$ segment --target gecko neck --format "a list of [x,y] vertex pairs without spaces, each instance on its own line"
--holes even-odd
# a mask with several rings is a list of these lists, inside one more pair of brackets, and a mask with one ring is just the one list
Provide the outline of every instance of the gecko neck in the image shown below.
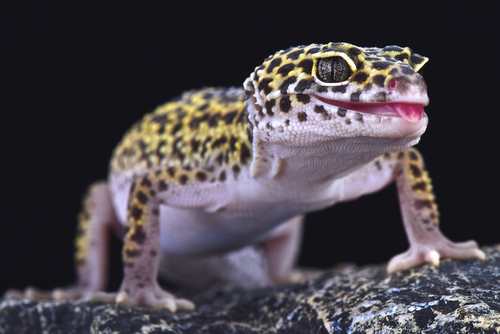
[[388,152],[404,149],[417,143],[419,139],[361,137],[326,140],[321,140],[306,146],[294,145],[264,141],[257,136],[254,140],[254,157],[251,167],[252,176],[273,179],[291,184],[307,184],[340,178],[352,172],[381,155]]

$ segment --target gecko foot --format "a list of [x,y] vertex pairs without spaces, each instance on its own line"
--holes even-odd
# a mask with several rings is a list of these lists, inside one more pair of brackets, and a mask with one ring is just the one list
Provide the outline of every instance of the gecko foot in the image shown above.
[[434,266],[438,266],[441,258],[464,259],[472,258],[485,259],[485,254],[479,249],[477,243],[474,241],[458,242],[453,242],[443,237],[439,241],[435,241],[431,243],[421,243],[413,245],[405,252],[394,256],[389,262],[387,269],[388,273],[392,273],[396,271],[409,269],[427,262],[433,264]]
[[195,304],[186,299],[178,299],[172,294],[165,291],[157,284],[151,284],[153,285],[140,286],[136,286],[132,289],[127,288],[127,286],[122,286],[119,292],[110,294],[104,293],[96,294],[92,300],[101,300],[108,297],[115,298],[116,303],[131,306],[137,306],[141,305],[156,309],[168,309],[172,312],[176,312],[178,310],[186,310],[190,311],[195,309]]
[[[12,289],[7,291],[4,296],[7,299],[27,299],[35,301],[59,301],[74,300],[72,301],[81,300],[89,300],[93,299],[93,296],[102,292],[95,292],[94,290],[82,288],[82,287],[77,285],[73,285],[63,288],[57,288],[53,290],[46,291],[30,286],[23,291]],[[114,300],[110,301],[114,303]]]

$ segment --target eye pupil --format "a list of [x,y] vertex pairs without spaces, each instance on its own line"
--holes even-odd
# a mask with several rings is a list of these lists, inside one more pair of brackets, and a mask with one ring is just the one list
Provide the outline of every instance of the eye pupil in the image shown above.
[[346,81],[350,77],[351,73],[350,68],[346,61],[341,57],[330,57],[328,58],[320,59],[318,63],[318,78],[322,81],[328,83],[333,83]]

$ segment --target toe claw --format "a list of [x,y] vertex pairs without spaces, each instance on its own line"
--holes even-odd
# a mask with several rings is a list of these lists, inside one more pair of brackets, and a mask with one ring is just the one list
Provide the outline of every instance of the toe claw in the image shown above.
[[177,308],[180,310],[192,311],[195,310],[195,304],[192,302],[186,299],[178,299],[176,300],[177,306]]
[[426,254],[426,262],[427,262],[435,266],[439,266],[440,262],[440,256],[438,252],[434,250],[432,250]]

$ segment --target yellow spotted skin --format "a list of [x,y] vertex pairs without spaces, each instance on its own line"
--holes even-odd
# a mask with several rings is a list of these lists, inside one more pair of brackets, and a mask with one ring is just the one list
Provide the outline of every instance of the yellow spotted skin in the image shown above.
[[[144,171],[157,169],[163,167],[183,168],[187,172],[197,169],[203,171],[212,172],[216,169],[233,168],[237,166],[243,167],[249,164],[251,160],[251,144],[248,138],[243,89],[229,89],[207,88],[199,90],[186,92],[178,99],[158,107],[154,112],[147,114],[126,133],[123,139],[114,151],[111,163],[111,173],[118,173],[126,171],[134,171],[141,175]],[[198,174],[198,178],[203,178],[202,174]],[[186,174],[178,173],[179,177]]]
[[375,165],[382,170],[383,166],[389,164],[388,168],[395,168],[396,178],[400,179],[398,184],[408,189],[401,189],[401,192],[405,191],[411,194],[412,202],[412,209],[422,217],[418,217],[427,228],[432,228],[439,224],[439,213],[434,192],[433,191],[432,182],[425,167],[423,159],[420,153],[414,148],[410,148],[400,151],[387,153],[375,160]]

